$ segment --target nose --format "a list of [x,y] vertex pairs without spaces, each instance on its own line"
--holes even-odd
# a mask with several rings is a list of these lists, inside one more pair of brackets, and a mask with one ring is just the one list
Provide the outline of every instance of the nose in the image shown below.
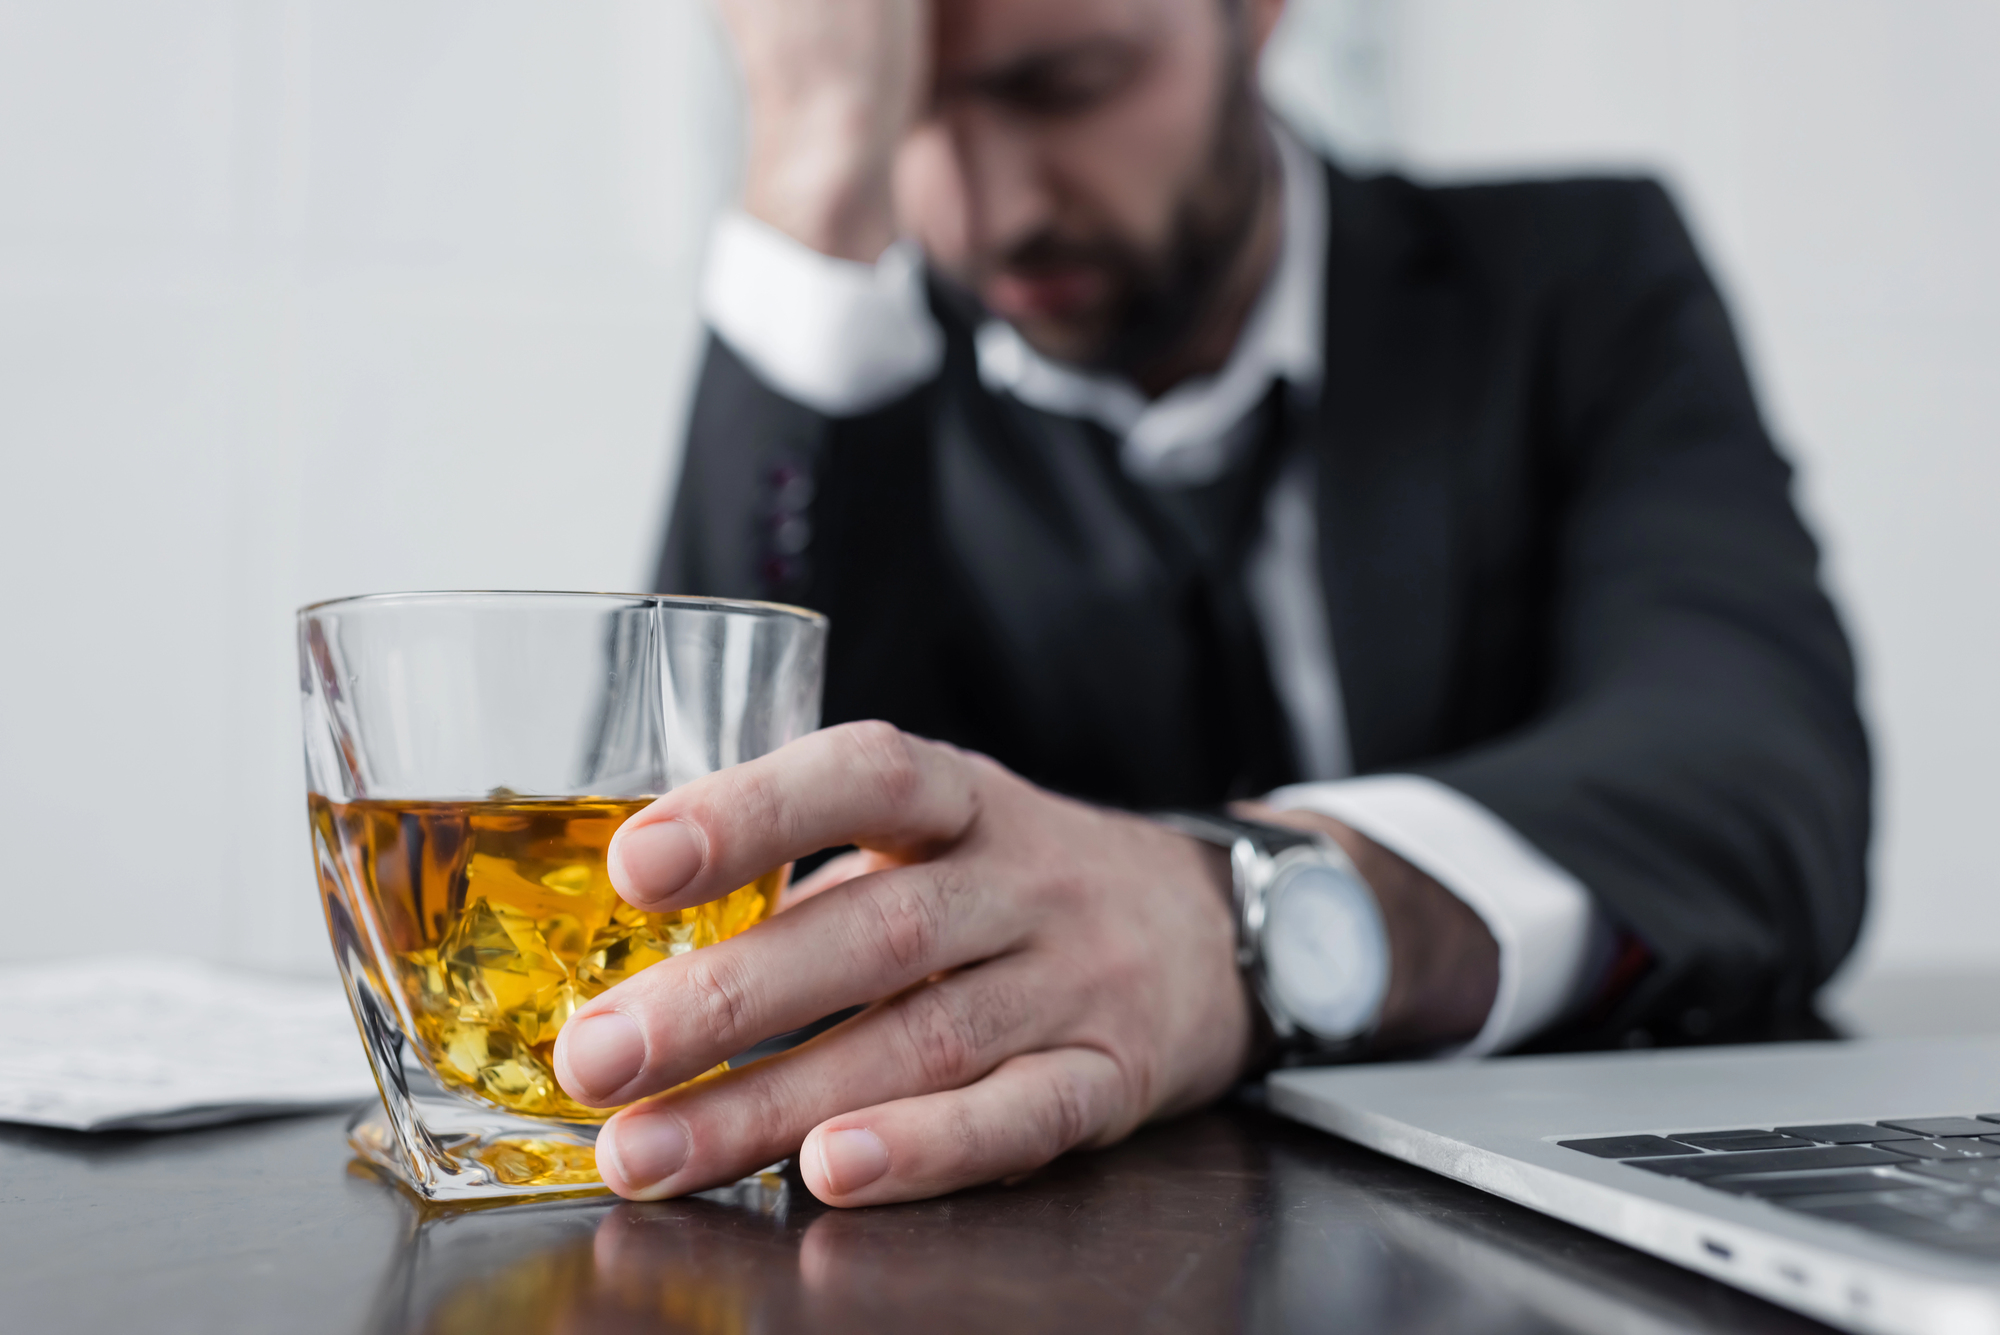
[[944,110],[913,137],[899,166],[899,194],[909,197],[920,217],[911,220],[936,258],[981,269],[1047,227],[1055,215],[1055,202],[1031,128],[1002,113],[972,106]]

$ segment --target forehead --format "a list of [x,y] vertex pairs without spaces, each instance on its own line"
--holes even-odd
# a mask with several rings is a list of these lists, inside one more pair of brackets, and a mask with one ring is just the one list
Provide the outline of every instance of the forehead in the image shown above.
[[940,73],[949,76],[981,73],[1025,59],[1060,54],[1069,49],[1107,42],[1143,43],[1185,30],[1205,9],[1216,6],[1217,0],[935,0],[938,29]]

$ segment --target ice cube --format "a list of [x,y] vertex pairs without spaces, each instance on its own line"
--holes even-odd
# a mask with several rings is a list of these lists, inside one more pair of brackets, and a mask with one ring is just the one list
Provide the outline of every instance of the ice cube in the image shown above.
[[522,1041],[531,1044],[550,1040],[579,1002],[568,971],[549,946],[533,918],[514,909],[480,898],[469,905],[441,950],[454,993],[483,1012],[489,1024],[507,1024]]
[[670,944],[660,940],[645,922],[620,921],[615,916],[613,921],[594,934],[579,958],[576,975],[588,995],[594,996],[670,955]]
[[597,876],[589,865],[582,863],[572,863],[557,868],[542,875],[539,879],[541,884],[564,895],[574,896],[584,894],[592,888]]

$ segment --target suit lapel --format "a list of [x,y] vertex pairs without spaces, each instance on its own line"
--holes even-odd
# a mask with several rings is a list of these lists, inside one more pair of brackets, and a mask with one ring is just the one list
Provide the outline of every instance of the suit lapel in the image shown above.
[[1461,626],[1453,458],[1465,431],[1474,312],[1414,213],[1410,188],[1399,182],[1358,183],[1330,170],[1324,381],[1317,437],[1321,572],[1357,774],[1382,769],[1450,748],[1455,730],[1450,716]]

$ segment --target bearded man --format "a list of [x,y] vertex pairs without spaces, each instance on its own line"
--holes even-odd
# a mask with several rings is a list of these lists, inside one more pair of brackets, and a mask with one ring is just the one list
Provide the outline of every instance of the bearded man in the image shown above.
[[[1850,656],[1715,292],[1664,193],[1639,180],[1438,188],[1347,175],[1309,153],[1261,106],[1253,74],[1283,0],[720,0],[747,80],[751,128],[742,207],[719,225],[702,296],[710,338],[660,577],[662,591],[800,602],[831,614],[825,732],[666,796],[620,831],[610,859],[622,895],[651,910],[711,900],[780,862],[851,843],[764,926],[654,969],[590,1003],[561,1034],[557,1071],[573,1096],[622,1110],[599,1141],[605,1179],[625,1196],[655,1198],[713,1186],[795,1151],[814,1193],[839,1206],[908,1199],[1007,1176],[1213,1098],[1270,1062],[1743,1038],[1809,1028],[1811,995],[1851,947],[1864,902],[1870,767]],[[756,1041],[853,1006],[859,1013],[778,1057],[651,1099]]]

